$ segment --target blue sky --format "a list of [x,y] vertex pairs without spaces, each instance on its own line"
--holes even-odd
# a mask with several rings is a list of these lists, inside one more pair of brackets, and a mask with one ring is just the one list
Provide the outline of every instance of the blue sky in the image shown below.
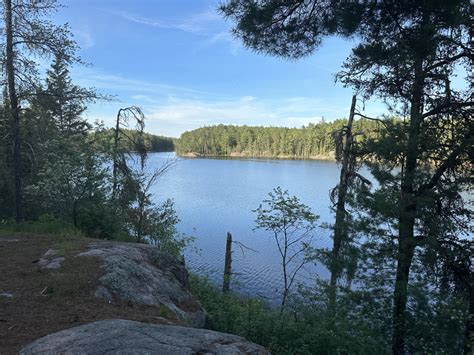
[[[266,125],[296,127],[323,119],[330,120],[347,116],[352,91],[334,83],[334,76],[349,53],[352,44],[337,38],[328,39],[313,56],[297,61],[290,61],[254,53],[245,47],[228,32],[231,25],[216,12],[219,0],[61,0],[65,7],[56,14],[55,21],[69,24],[81,49],[79,53],[84,60],[92,65],[72,68],[73,80],[79,85],[97,88],[100,92],[117,96],[117,101],[91,105],[86,116],[92,121],[100,119],[110,126],[118,109],[132,104],[141,106],[147,117],[147,132],[178,137],[184,131],[211,124]],[[373,115],[383,114],[384,106],[374,102],[366,105],[367,113]]]

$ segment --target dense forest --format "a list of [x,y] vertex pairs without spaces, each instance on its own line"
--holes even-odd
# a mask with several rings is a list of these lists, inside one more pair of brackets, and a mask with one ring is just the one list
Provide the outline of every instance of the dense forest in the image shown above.
[[[150,152],[171,152],[175,150],[175,143],[176,139],[174,138],[156,135],[144,132],[140,134],[142,138],[145,149]],[[137,148],[132,143],[137,141],[139,133],[137,131],[129,129],[122,129],[122,133],[131,139],[124,140],[120,142],[121,146],[124,150],[133,151]],[[110,144],[114,140],[115,129],[109,129],[107,130],[102,130],[93,132],[95,140],[101,141],[102,144],[109,142]]]
[[[100,123],[93,124],[84,117],[88,105],[98,101],[110,101],[110,97],[91,88],[83,88],[73,82],[70,71],[73,66],[84,64],[77,53],[78,49],[68,25],[54,25],[48,17],[62,6],[55,1],[37,2],[4,0],[2,4],[3,33],[2,38],[3,88],[0,107],[0,219],[3,225],[15,224],[20,228],[35,222],[73,228],[90,237],[152,243],[173,253],[179,254],[183,240],[178,238],[175,226],[178,221],[171,199],[156,205],[149,191],[154,182],[172,165],[171,161],[162,166],[147,167],[147,154],[151,151],[173,151],[173,139],[145,134],[146,120],[142,110],[135,106],[119,108],[113,130]],[[38,57],[50,65],[43,75],[39,69]]]
[[[348,120],[342,119],[329,122],[323,122],[297,128],[220,125],[200,128],[195,130],[183,133],[176,143],[176,151],[178,155],[228,156],[265,157],[280,158],[317,159],[335,159],[335,137]],[[361,141],[376,134],[380,126],[380,122],[364,119],[354,121],[354,131],[360,132],[356,140]]]
[[[472,224],[472,186],[474,94],[472,24],[472,5],[469,0],[435,1],[368,1],[346,2],[261,0],[228,0],[221,3],[220,14],[232,23],[232,33],[247,47],[257,52],[293,60],[316,53],[328,35],[350,39],[354,48],[335,78],[354,92],[348,118],[296,128],[217,125],[184,133],[179,140],[145,134],[146,118],[139,106],[118,107],[113,129],[90,123],[84,114],[90,104],[111,98],[93,88],[84,88],[72,82],[71,67],[83,64],[69,26],[51,23],[51,17],[60,7],[56,1],[2,0],[1,9],[2,84],[0,110],[0,227],[21,232],[32,226],[48,226],[90,237],[151,244],[180,260],[189,239],[177,232],[179,219],[172,200],[155,202],[151,187],[176,161],[168,161],[162,166],[150,166],[147,159],[149,151],[177,149],[178,154],[312,158],[336,158],[340,167],[340,177],[330,194],[334,223],[318,225],[317,211],[312,211],[282,188],[275,188],[256,210],[256,227],[273,237],[280,253],[284,286],[280,309],[270,309],[262,300],[246,299],[215,289],[202,280],[194,281],[194,292],[199,295],[208,313],[209,327],[247,337],[278,354],[472,354],[474,334],[474,285]],[[321,265],[329,271],[329,280],[321,278],[313,285],[294,285],[296,271],[310,263]],[[369,118],[357,109],[357,100],[379,99],[387,104],[387,114]],[[333,245],[323,248],[311,243],[317,228],[329,228]],[[375,181],[373,185],[359,170],[364,162]]]

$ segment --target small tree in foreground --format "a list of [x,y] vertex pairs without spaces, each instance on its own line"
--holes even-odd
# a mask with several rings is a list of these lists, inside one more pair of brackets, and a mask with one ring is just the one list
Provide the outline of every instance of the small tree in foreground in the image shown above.
[[256,225],[256,229],[261,229],[272,232],[281,258],[284,286],[280,311],[283,312],[289,292],[294,283],[298,273],[310,260],[306,255],[311,249],[311,241],[313,237],[312,231],[316,228],[316,220],[320,217],[313,214],[308,206],[302,204],[298,198],[294,196],[290,196],[288,192],[278,187],[269,193],[269,198],[263,201],[263,204],[253,212],[257,212]]
[[[117,116],[113,144],[108,153],[113,164],[112,179],[112,191],[111,200],[115,206],[115,218],[123,221],[125,229],[133,241],[140,243],[148,243],[156,246],[160,251],[164,251],[176,257],[180,257],[185,246],[191,242],[192,238],[179,234],[176,228],[179,219],[175,210],[173,201],[168,199],[158,204],[154,202],[151,190],[158,180],[176,163],[176,159],[170,159],[158,167],[152,168],[148,163],[148,151],[145,141],[145,116],[140,108],[136,106],[119,109]],[[131,124],[135,124],[135,131],[127,129]]]

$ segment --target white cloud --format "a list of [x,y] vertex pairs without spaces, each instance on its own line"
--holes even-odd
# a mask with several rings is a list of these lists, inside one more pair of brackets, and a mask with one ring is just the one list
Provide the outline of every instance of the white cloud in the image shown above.
[[230,32],[230,29],[225,29],[214,34],[210,36],[204,41],[203,41],[201,45],[201,49],[208,47],[220,42],[227,43],[230,49],[230,53],[235,56],[237,55],[242,47],[242,44],[233,37]]
[[95,44],[94,38],[93,38],[91,33],[87,30],[81,29],[74,29],[74,35],[77,42],[79,46],[83,49],[88,49],[94,46]]
[[76,84],[86,87],[95,87],[96,89],[103,90],[112,95],[123,95],[123,93],[135,95],[139,101],[146,96],[153,95],[153,97],[168,95],[195,96],[205,94],[204,92],[189,88],[172,85],[164,83],[158,83],[135,79],[131,79],[118,75],[105,73],[97,69],[88,67],[76,67],[71,71]]
[[193,14],[174,21],[152,18],[124,12],[112,12],[126,20],[142,25],[153,27],[166,30],[177,30],[196,35],[204,38],[196,48],[201,49],[220,43],[224,43],[228,45],[232,55],[237,55],[241,45],[238,41],[234,39],[230,33],[230,27],[220,15],[213,8],[205,11]]
[[[73,72],[79,84],[85,86],[92,86],[112,94],[117,92],[120,96],[117,101],[92,105],[87,115],[90,120],[102,120],[109,126],[113,124],[117,110],[122,107],[137,105],[142,108],[147,118],[147,131],[152,133],[168,135],[177,137],[183,132],[207,125],[224,124],[300,127],[307,124],[319,122],[323,118],[330,120],[347,116],[350,102],[350,92],[347,93],[347,98],[342,98],[343,101],[302,96],[266,98],[248,95],[233,98],[223,94],[205,92],[189,88],[125,78],[118,75],[105,74],[90,68],[82,68],[77,72]],[[377,112],[367,111],[368,116],[375,116],[384,111],[382,107],[375,105]]]
[[165,29],[178,30],[191,33],[200,34],[209,32],[214,27],[222,21],[216,11],[208,10],[203,12],[194,14],[179,20],[171,21],[167,21],[159,19],[154,19],[134,14],[122,12],[117,12],[116,14],[125,19],[138,24]]
[[177,97],[168,97],[162,102],[145,95],[133,95],[130,102],[108,103],[93,107],[88,116],[91,120],[101,119],[108,125],[112,125],[115,114],[119,107],[137,104],[142,108],[147,118],[147,131],[152,133],[178,136],[185,131],[209,125],[221,124],[300,127],[309,123],[319,122],[324,114],[329,111],[337,111],[337,107],[331,107],[317,100],[306,98],[276,100],[265,100],[250,96],[245,96],[231,100],[190,99]]
[[166,132],[174,136],[178,136],[184,131],[193,129],[208,125],[222,124],[278,126],[297,127],[313,122],[319,122],[327,110],[337,111],[336,107],[329,107],[316,100],[310,99],[298,100],[299,105],[295,104],[292,99],[274,100],[265,100],[254,97],[245,96],[234,100],[207,100],[171,98],[164,103],[159,104],[145,105],[144,110],[147,116],[149,128],[153,131]]
[[[116,113],[119,108],[134,104],[142,107],[147,119],[147,131],[152,133],[177,137],[183,132],[205,126],[220,124],[270,126],[300,127],[307,124],[320,122],[322,118],[330,120],[347,116],[350,95],[343,104],[307,97],[298,97],[266,99],[250,96],[244,96],[233,99],[224,98],[224,99],[204,97],[200,98],[187,98],[175,96],[169,96],[163,99],[155,98],[148,95],[133,95],[119,103],[106,103],[99,107],[93,107],[88,116],[91,120],[96,119],[102,119],[108,125],[112,125]],[[368,111],[367,115],[374,116],[384,112],[383,108],[375,104],[374,109],[382,111]]]

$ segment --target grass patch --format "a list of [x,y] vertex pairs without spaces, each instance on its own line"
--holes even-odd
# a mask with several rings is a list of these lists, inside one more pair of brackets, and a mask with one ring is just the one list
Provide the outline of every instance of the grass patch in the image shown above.
[[90,239],[86,238],[81,235],[73,236],[75,235],[64,235],[56,235],[54,241],[51,246],[55,250],[62,256],[70,255],[74,255],[79,253],[85,249],[88,243],[90,243]]
[[93,258],[83,258],[67,257],[65,261],[62,264],[60,269],[56,270],[50,271],[46,283],[46,291],[50,296],[63,298],[66,297],[89,297],[97,282],[99,266],[98,261]]
[[28,221],[17,223],[11,220],[4,220],[0,221],[0,236],[19,234],[50,235],[65,236],[73,237],[84,236],[80,231],[70,224],[66,223],[48,215],[44,215],[34,221]]
[[166,318],[170,318],[174,315],[173,314],[169,308],[165,305],[164,304],[160,304],[159,307],[159,315],[162,317]]

